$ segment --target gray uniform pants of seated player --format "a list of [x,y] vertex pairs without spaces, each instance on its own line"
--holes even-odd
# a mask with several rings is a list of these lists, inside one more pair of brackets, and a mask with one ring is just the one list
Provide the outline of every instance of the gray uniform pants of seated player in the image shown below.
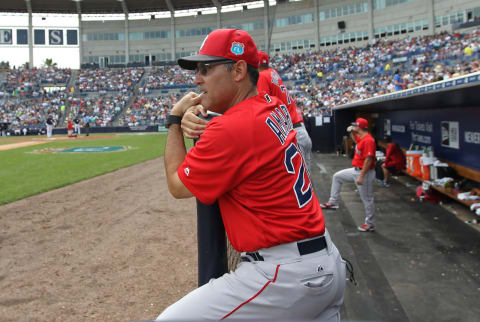
[[373,186],[375,177],[375,173],[374,169],[369,170],[365,175],[361,186],[357,184],[357,179],[359,178],[361,171],[354,168],[349,168],[347,169],[341,170],[335,173],[333,177],[330,196],[329,203],[338,205],[340,196],[341,187],[343,183],[354,182],[357,187],[361,199],[364,205],[366,214],[365,224],[372,227],[375,227],[375,212],[373,190]]
[[296,242],[258,250],[264,261],[241,262],[235,270],[209,282],[201,287],[193,291],[180,300],[169,307],[157,317],[157,321],[184,320],[259,319],[288,320],[317,319],[323,321],[340,321],[339,311],[343,301],[346,278],[345,264],[326,230],[325,237],[327,247],[322,250],[301,256]]
[[304,125],[303,122],[302,122],[300,127],[295,128],[295,130],[297,134],[297,141],[300,148],[304,157],[305,162],[308,170],[310,174],[311,154],[312,146],[312,142]]

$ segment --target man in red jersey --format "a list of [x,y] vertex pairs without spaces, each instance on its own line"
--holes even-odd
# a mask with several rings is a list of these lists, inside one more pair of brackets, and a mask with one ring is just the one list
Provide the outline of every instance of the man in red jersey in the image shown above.
[[[172,109],[167,119],[168,134],[164,157],[167,181],[171,194],[177,198],[195,197],[205,204],[213,204],[217,199],[229,240],[234,248],[241,253],[244,261],[235,270],[200,287],[169,307],[158,316],[157,320],[284,319],[304,319],[339,320],[339,311],[342,304],[345,284],[345,264],[325,228],[324,218],[298,146],[290,115],[285,105],[278,99],[256,89],[258,58],[256,44],[247,32],[233,29],[218,29],[208,34],[197,54],[177,60],[182,68],[195,70],[195,83],[199,86],[200,94],[188,93]],[[195,146],[187,154],[180,124],[185,112],[200,105],[222,115],[211,120]]]
[[296,106],[295,101],[290,95],[280,76],[277,71],[269,66],[269,57],[264,51],[259,51],[259,79],[257,83],[257,88],[259,92],[263,91],[269,94],[269,95],[278,97],[288,108],[292,120],[293,126],[297,134],[297,141],[302,151],[308,170],[310,171],[311,156],[312,142],[305,127],[302,113],[300,109]]
[[328,202],[321,204],[321,207],[325,209],[337,209],[339,200],[341,187],[343,183],[350,182],[354,182],[358,189],[360,196],[365,208],[366,214],[365,223],[357,228],[361,232],[374,231],[375,225],[375,213],[373,191],[373,184],[375,177],[376,145],[374,139],[368,132],[368,121],[363,118],[358,118],[348,129],[351,133],[352,138],[356,144],[354,157],[352,163],[353,167],[336,172],[333,177],[330,198]]
[[405,156],[403,152],[397,143],[392,142],[391,136],[386,136],[385,140],[388,144],[386,149],[386,153],[385,160],[381,165],[384,176],[384,178],[380,185],[382,187],[389,187],[388,180],[391,174],[395,174],[405,169],[406,165],[406,160]]

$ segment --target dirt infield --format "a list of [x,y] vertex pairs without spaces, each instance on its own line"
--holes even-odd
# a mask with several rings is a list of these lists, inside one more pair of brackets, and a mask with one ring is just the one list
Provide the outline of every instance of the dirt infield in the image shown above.
[[0,151],[10,150],[13,149],[40,144],[57,141],[78,140],[92,140],[109,139],[117,137],[115,136],[82,136],[74,137],[60,136],[49,138],[42,137],[40,138],[30,137],[19,137],[15,143],[6,144],[0,145]]
[[0,321],[120,321],[154,319],[165,307],[196,287],[197,262],[196,247],[196,209],[194,199],[174,200],[167,191],[162,159],[160,158],[69,186],[5,205],[0,207]]

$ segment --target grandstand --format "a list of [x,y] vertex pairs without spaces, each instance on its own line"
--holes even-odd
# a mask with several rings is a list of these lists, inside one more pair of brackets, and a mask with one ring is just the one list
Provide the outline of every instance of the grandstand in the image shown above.
[[[4,73],[0,86],[2,105],[0,118],[16,129],[26,126],[44,127],[47,114],[54,114],[58,127],[64,127],[68,118],[79,116],[96,127],[139,125],[162,126],[176,95],[195,88],[191,72],[179,69],[174,60],[197,51],[196,45],[212,30],[219,27],[233,27],[248,30],[255,39],[259,48],[270,53],[272,66],[277,69],[294,94],[306,117],[330,116],[335,106],[346,104],[395,91],[393,73],[398,70],[404,81],[404,88],[410,88],[479,71],[479,31],[474,26],[480,15],[480,7],[476,7],[469,1],[458,1],[454,15],[445,1],[413,1],[351,1],[340,7],[335,1],[256,1],[246,3],[242,1],[183,1],[151,3],[104,0],[93,5],[88,2],[67,3],[61,7],[49,1],[29,1],[20,5],[12,1],[3,2],[0,11],[15,12],[27,12],[30,18],[38,11],[49,12],[78,15],[78,47],[81,69],[48,67],[31,69],[20,67]],[[31,40],[31,18],[27,29],[16,27],[1,30],[11,39],[4,46],[23,44],[31,67],[40,45]],[[30,35],[24,44],[21,39],[25,31]],[[103,16],[87,17],[94,13],[103,13]],[[394,10],[396,19],[389,19]],[[59,55],[65,49],[58,46]]]

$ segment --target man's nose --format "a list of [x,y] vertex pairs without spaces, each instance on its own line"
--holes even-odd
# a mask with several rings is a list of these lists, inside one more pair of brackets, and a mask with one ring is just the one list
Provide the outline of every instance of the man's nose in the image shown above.
[[203,79],[201,73],[198,71],[196,71],[194,79],[194,84],[199,85],[197,84],[201,84],[203,81]]

